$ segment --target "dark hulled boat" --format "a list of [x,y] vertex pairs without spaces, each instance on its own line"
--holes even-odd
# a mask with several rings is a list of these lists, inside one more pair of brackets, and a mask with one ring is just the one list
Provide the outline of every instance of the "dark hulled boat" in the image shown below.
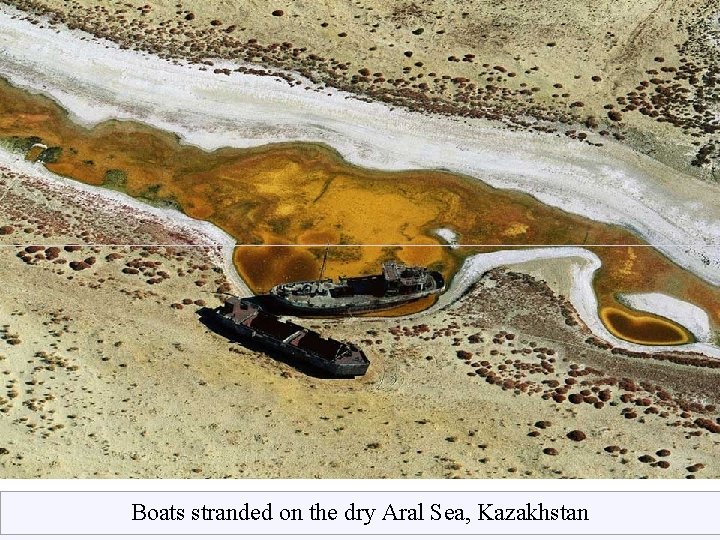
[[429,271],[425,268],[409,266],[392,261],[383,263],[382,274],[368,276],[341,278],[336,282],[330,279],[286,283],[277,285],[271,289],[270,294],[280,306],[290,312],[305,315],[342,315],[366,313],[391,308],[443,292],[445,288],[444,278],[439,272]]
[[362,376],[367,372],[369,361],[364,353],[353,344],[321,337],[318,333],[288,321],[282,321],[276,316],[265,311],[246,299],[233,297],[226,301],[224,305],[214,310],[221,323],[239,336],[300,361],[311,365],[336,376]]

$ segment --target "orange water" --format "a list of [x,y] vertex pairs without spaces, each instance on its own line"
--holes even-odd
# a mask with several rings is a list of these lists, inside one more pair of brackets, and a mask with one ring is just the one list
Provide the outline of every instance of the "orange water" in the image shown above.
[[[620,228],[596,222],[544,205],[528,195],[494,189],[476,180],[438,171],[384,172],[355,167],[342,160],[331,148],[310,144],[281,144],[245,150],[226,149],[210,152],[180,144],[175,136],[137,123],[109,121],[88,130],[72,123],[64,112],[51,100],[20,91],[0,80],[0,138],[37,136],[47,145],[63,148],[56,162],[45,165],[52,171],[88,184],[111,186],[152,202],[173,204],[193,218],[207,220],[228,232],[240,244],[253,244],[236,248],[233,258],[238,270],[253,290],[263,293],[277,282],[317,278],[325,244],[345,244],[330,251],[325,272],[326,277],[378,273],[381,261],[392,258],[442,271],[448,281],[467,255],[498,249],[494,247],[450,250],[440,245],[443,241],[431,231],[441,227],[452,227],[463,244],[524,245],[643,244],[637,236]],[[594,282],[601,310],[611,307],[626,314],[639,315],[616,302],[618,293],[663,292],[695,304],[708,311],[714,328],[720,328],[720,290],[680,268],[650,246],[630,248],[620,247],[589,248],[603,260]],[[603,317],[611,332],[632,341],[653,342],[646,329],[614,315]],[[646,314],[643,321],[653,320],[689,341],[692,335],[675,323]],[[270,247],[265,244],[316,244],[320,247]],[[416,244],[410,247],[374,247],[366,244]]]
[[670,345],[686,343],[692,338],[686,330],[669,321],[652,316],[640,315],[612,307],[606,307],[601,310],[601,317],[606,326],[613,328],[616,334],[629,341],[641,344],[659,344]]

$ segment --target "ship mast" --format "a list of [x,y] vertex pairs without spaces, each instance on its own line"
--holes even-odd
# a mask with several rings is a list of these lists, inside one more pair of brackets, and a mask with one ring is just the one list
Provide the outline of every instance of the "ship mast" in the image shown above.
[[326,249],[324,255],[323,261],[321,267],[319,278],[320,282],[323,278],[323,276],[325,268],[329,250],[329,244],[326,244]]

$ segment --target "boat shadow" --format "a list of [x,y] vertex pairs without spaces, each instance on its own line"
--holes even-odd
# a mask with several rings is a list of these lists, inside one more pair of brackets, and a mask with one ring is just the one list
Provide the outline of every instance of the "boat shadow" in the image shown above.
[[[219,322],[213,309],[206,307],[202,307],[196,311],[200,321],[207,329],[231,342],[239,345],[246,349],[263,354],[278,362],[282,363],[307,376],[318,379],[354,379],[354,376],[340,376],[332,375],[316,367],[278,353],[278,352],[268,347],[244,337],[236,334]],[[252,297],[253,302],[259,297]]]

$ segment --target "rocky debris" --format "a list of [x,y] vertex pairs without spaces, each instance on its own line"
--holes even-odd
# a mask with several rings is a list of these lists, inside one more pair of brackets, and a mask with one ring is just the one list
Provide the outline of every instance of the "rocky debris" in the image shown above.
[[707,418],[697,418],[694,423],[699,427],[703,428],[712,433],[720,433],[720,424],[717,423]]
[[84,261],[72,261],[68,264],[72,270],[79,271],[84,270],[90,268],[90,265]]

